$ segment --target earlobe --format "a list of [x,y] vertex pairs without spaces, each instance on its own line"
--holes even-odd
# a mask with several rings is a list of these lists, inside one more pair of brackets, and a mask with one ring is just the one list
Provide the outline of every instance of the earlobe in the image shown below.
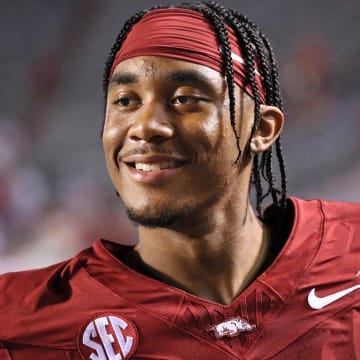
[[275,106],[261,105],[260,110],[260,121],[253,137],[251,140],[250,145],[251,152],[256,153],[261,153],[269,149],[279,136],[282,130],[284,122],[284,116],[281,110]]

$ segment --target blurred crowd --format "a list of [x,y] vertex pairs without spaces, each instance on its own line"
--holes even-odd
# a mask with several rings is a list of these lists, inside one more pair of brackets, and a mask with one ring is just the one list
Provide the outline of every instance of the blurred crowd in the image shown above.
[[97,183],[96,179],[80,174],[75,174],[58,179],[52,179],[46,170],[26,160],[26,153],[31,146],[29,139],[21,126],[15,122],[1,120],[0,127],[0,197],[0,252],[1,256],[0,267],[0,272],[8,271],[49,264],[72,255],[82,248],[88,246],[99,237],[103,237],[117,241],[131,242],[135,240],[134,230],[126,221],[120,202],[115,193],[104,188],[103,184]]

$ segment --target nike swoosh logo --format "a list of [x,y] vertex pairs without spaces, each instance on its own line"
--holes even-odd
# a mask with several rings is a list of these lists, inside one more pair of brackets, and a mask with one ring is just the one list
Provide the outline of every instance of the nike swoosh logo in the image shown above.
[[352,292],[356,290],[360,289],[360,285],[356,285],[346,289],[329,295],[324,297],[320,297],[316,296],[315,292],[315,288],[313,288],[310,292],[308,296],[308,303],[311,308],[316,310],[321,309],[342,298]]

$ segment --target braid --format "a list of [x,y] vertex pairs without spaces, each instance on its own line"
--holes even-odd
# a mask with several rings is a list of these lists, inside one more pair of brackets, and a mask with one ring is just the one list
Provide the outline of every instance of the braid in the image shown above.
[[[244,15],[233,9],[227,9],[213,1],[206,1],[202,3],[186,3],[170,6],[154,6],[150,11],[161,8],[179,8],[190,9],[202,13],[213,27],[220,46],[224,72],[228,90],[230,119],[231,124],[236,140],[238,154],[235,163],[239,163],[242,152],[240,145],[240,135],[237,130],[234,74],[231,47],[225,24],[232,28],[238,40],[238,44],[241,48],[246,70],[246,84],[250,85],[254,102],[254,119],[251,130],[250,136],[244,150],[244,156],[251,157],[250,143],[259,125],[261,100],[260,93],[256,80],[256,63],[261,76],[265,94],[265,103],[283,110],[278,69],[274,53],[270,43],[257,26]],[[273,203],[281,208],[285,209],[286,203],[287,184],[285,163],[282,153],[281,139],[279,137],[273,146],[261,154],[254,154],[253,159],[253,165],[251,178],[256,194],[256,209],[261,219],[264,199],[271,195]],[[116,54],[134,25],[149,11],[141,11],[136,14],[126,22],[110,51],[105,67],[103,78],[103,88],[106,99],[109,80],[109,75]],[[275,150],[281,179],[280,183],[281,189],[276,188],[276,179],[273,169],[273,150]],[[263,182],[267,184],[267,189],[264,194]]]
[[[250,140],[254,134],[260,119],[260,105],[261,103],[259,90],[257,86],[255,74],[255,56],[250,36],[241,22],[229,11],[220,5],[212,2],[212,1],[206,4],[220,12],[228,24],[232,27],[234,31],[237,36],[240,48],[243,50],[243,53],[245,65],[248,70],[247,75],[247,81],[250,85],[252,90],[255,104],[254,117],[254,123],[251,131]],[[249,154],[249,148],[247,145],[246,153]]]
[[236,128],[235,93],[234,72],[233,68],[231,52],[231,47],[228,36],[223,19],[221,18],[220,14],[213,10],[209,5],[205,3],[203,4],[184,4],[183,8],[186,8],[196,10],[202,13],[209,21],[213,25],[217,37],[221,47],[222,58],[223,58],[225,76],[228,88],[229,102],[230,121],[235,137],[238,150],[238,155],[236,161],[236,164],[239,160],[241,155],[240,141],[240,137],[238,133]]
[[280,205],[282,208],[286,208],[286,203],[287,185],[286,168],[284,159],[282,154],[282,150],[281,137],[279,137],[275,143],[277,158],[278,156],[280,174],[281,176],[281,183],[282,189],[281,196]]
[[[266,94],[266,104],[273,104],[274,100],[273,81],[274,77],[267,60],[267,54],[263,51],[264,45],[260,32],[245,16],[232,10],[227,10],[220,5],[213,2],[208,2],[209,6],[220,12],[226,21],[232,28],[237,36],[240,47],[242,51],[246,67],[248,70],[247,75],[249,83],[252,89],[255,106],[254,115],[254,121],[249,139],[245,151],[246,156],[250,156],[250,142],[257,129],[260,119],[260,106],[261,102],[258,88],[255,77],[255,61],[254,46],[259,66],[259,70],[262,76]],[[262,213],[261,210],[263,201],[270,192],[274,203],[278,203],[277,195],[279,192],[275,187],[275,178],[272,168],[272,147],[262,154],[260,162],[257,155],[253,163],[253,174],[252,178],[256,191],[256,199],[257,209],[260,217]],[[264,196],[261,180],[261,176],[268,185],[268,189]]]

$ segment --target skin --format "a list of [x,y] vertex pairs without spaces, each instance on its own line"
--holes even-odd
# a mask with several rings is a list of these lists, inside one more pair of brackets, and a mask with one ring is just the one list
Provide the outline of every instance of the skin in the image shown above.
[[[238,153],[234,134],[230,124],[229,107],[226,84],[222,75],[206,66],[162,57],[143,56],[126,60],[118,64],[110,81],[103,137],[103,143],[106,161],[110,176],[125,205],[138,215],[151,218],[165,212],[180,214],[177,220],[170,225],[159,227],[139,226],[139,241],[134,251],[152,272],[163,281],[213,302],[228,304],[252,282],[269,258],[268,247],[271,236],[269,229],[257,219],[249,202],[249,192],[252,158],[241,158],[239,164],[235,164]],[[280,134],[283,124],[283,114],[276,107],[261,105],[261,122],[250,144],[252,153],[259,153],[269,148]],[[248,142],[254,114],[254,104],[249,96],[236,85],[236,124],[242,150]],[[177,161],[176,169],[159,170],[148,173],[133,168],[134,162],[157,163],[155,162]]]

